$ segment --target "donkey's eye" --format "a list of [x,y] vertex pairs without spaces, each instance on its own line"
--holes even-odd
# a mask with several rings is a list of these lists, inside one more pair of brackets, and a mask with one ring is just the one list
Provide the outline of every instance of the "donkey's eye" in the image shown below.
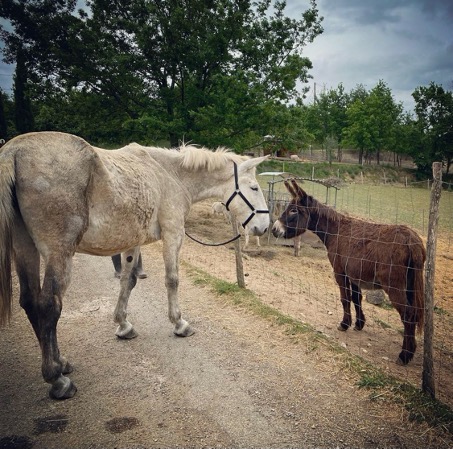
[[298,213],[297,207],[293,207],[289,210],[289,214],[291,215],[294,215]]

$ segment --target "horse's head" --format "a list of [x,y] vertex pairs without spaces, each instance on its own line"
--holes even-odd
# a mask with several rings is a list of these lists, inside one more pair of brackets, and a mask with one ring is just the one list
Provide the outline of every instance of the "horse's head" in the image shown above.
[[270,221],[268,207],[263,194],[256,177],[256,166],[267,158],[267,156],[263,157],[249,159],[234,165],[234,188],[233,193],[227,191],[223,200],[227,208],[236,218],[243,227],[247,226],[250,234],[257,236],[263,235],[269,227]]
[[292,197],[292,199],[287,207],[280,217],[274,222],[272,230],[274,236],[288,239],[293,238],[305,232],[307,229],[309,218],[309,210],[307,207],[308,196],[303,189],[299,186],[295,180],[285,181],[285,185]]

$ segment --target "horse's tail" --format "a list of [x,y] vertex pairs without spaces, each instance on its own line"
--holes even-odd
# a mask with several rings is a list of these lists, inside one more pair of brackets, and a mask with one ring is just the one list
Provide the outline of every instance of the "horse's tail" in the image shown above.
[[426,253],[422,242],[411,245],[408,267],[407,274],[407,287],[408,301],[412,306],[412,314],[414,320],[417,324],[418,332],[422,331],[424,323],[425,302],[424,299],[424,264],[426,257]]
[[6,152],[6,146],[0,154],[0,326],[6,324],[10,320],[12,305],[12,282],[11,273],[12,251],[12,229],[14,214],[15,213],[13,201],[15,185],[15,160],[13,152]]

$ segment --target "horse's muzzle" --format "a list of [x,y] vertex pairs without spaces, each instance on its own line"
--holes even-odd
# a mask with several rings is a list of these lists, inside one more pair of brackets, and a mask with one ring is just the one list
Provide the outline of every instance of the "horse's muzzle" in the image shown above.
[[258,236],[258,237],[263,235],[264,234],[268,231],[268,227],[267,226],[264,230],[256,226],[255,226],[251,228],[251,232],[253,236]]

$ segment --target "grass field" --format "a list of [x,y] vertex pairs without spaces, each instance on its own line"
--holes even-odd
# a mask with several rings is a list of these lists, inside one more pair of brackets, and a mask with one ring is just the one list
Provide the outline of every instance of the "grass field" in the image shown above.
[[[375,183],[376,178],[375,174],[364,178],[363,184],[361,176],[355,176],[354,182],[349,174],[337,190],[332,187],[328,189],[323,185],[315,182],[304,181],[302,187],[311,195],[320,201],[331,206],[335,206],[338,211],[374,221],[392,224],[406,224],[418,231],[422,236],[426,236],[429,218],[430,191],[428,181],[416,182],[400,183],[390,183],[387,178],[387,183]],[[451,240],[453,236],[453,192],[449,189],[443,189],[440,203],[439,230],[443,239]],[[258,176],[263,190],[268,193],[271,186],[269,182],[273,183],[274,199],[285,199],[290,198],[280,176]],[[295,163],[298,165],[292,165],[291,173],[298,172],[298,176],[309,178],[312,164]],[[405,180],[404,170],[400,175],[392,177]],[[325,178],[330,177],[328,172],[323,172]],[[324,178],[316,176],[317,180]],[[321,172],[317,166],[316,171]],[[294,170],[299,165],[300,169]]]

